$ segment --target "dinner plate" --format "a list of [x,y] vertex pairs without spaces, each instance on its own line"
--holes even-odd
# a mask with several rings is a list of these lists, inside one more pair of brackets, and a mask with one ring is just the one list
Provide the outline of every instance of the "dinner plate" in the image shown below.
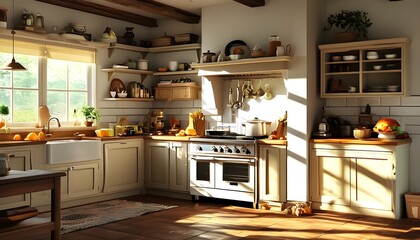
[[110,90],[115,90],[113,91],[121,92],[126,90],[124,83],[119,79],[117,78],[113,78],[115,79],[112,79],[110,87]]
[[225,50],[225,55],[228,56],[232,54],[231,52],[231,48],[234,46],[247,46],[247,45],[244,41],[240,40],[234,40],[230,42],[226,45]]

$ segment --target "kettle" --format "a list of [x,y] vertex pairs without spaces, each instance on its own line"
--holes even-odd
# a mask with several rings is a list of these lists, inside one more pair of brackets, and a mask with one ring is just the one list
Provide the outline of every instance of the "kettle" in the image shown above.
[[13,155],[6,154],[4,153],[0,153],[0,176],[4,176],[8,175],[10,170],[9,163],[9,157]]

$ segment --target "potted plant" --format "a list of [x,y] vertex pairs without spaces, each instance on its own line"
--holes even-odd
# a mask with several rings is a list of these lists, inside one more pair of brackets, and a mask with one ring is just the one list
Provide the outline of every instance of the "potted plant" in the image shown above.
[[340,28],[344,31],[336,34],[337,40],[340,42],[351,41],[355,41],[359,35],[363,39],[367,39],[368,28],[373,24],[368,17],[366,12],[359,10],[350,11],[348,10],[341,10],[341,12],[334,14],[330,15],[327,20],[327,25],[323,28],[330,31],[332,27]]
[[6,121],[4,117],[8,115],[9,113],[9,107],[3,104],[1,105],[0,106],[0,116],[1,114],[0,121],[0,127],[1,129],[4,125],[5,127],[5,121]]
[[101,117],[101,115],[97,109],[93,107],[88,105],[85,105],[81,107],[80,111],[83,115],[85,118],[85,122],[84,122],[86,126],[92,126],[92,125],[95,120],[99,120]]

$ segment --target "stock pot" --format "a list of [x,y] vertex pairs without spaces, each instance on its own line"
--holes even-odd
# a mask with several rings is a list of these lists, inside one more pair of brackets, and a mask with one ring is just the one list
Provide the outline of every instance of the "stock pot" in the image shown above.
[[245,136],[259,137],[266,136],[267,136],[267,125],[269,125],[272,123],[270,122],[266,122],[255,117],[253,120],[249,120],[241,125],[245,126]]

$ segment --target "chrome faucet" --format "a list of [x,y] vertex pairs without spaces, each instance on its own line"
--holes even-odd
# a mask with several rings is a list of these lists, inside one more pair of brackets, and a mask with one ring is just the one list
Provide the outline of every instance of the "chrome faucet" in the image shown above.
[[47,128],[47,134],[51,133],[50,132],[50,121],[54,119],[57,121],[58,127],[61,127],[61,124],[58,118],[56,117],[51,117],[48,119]]

